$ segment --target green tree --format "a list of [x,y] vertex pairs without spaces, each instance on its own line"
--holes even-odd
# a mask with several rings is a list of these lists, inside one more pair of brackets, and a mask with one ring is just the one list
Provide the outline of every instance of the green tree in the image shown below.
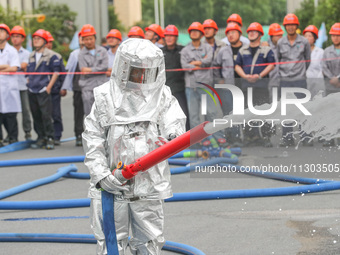
[[323,23],[321,22],[325,22],[328,39],[325,46],[328,46],[332,44],[331,38],[328,34],[331,27],[334,23],[340,22],[340,1],[338,0],[324,0],[320,1],[316,11],[315,16],[313,19],[313,24],[315,24],[318,28]]
[[[301,5],[301,7],[294,13],[298,16],[300,23],[300,29],[303,30],[307,26],[312,24],[319,28],[324,21],[326,25],[327,34],[333,24],[340,21],[340,0],[323,0],[319,1],[317,8],[314,7],[314,0],[304,0]],[[324,46],[328,46],[332,44],[330,37],[328,35],[328,40]]]
[[[206,19],[212,18],[219,27],[225,27],[227,18],[233,13],[238,13],[243,19],[244,27],[247,27],[251,23],[256,21],[264,25],[268,25],[275,22],[281,23],[286,13],[286,0],[276,0],[274,1],[268,0],[207,0],[203,1],[191,0],[182,1],[178,0],[164,0],[164,7],[165,25],[170,24],[174,24],[180,28],[186,28],[194,21],[202,22]],[[154,0],[142,0],[142,15],[143,21],[138,24],[144,24],[144,27],[155,22],[154,17]]]
[[9,8],[8,9],[3,8],[0,4],[0,11],[1,23],[3,23],[7,25],[10,29],[16,25],[19,25],[19,22],[18,22],[21,18],[22,14]]
[[226,0],[213,0],[213,8],[214,6],[213,19],[215,20],[219,27],[225,27],[227,18],[233,13],[237,13],[242,17],[244,29],[251,23],[254,22],[258,22],[263,25],[269,25],[272,23],[282,23],[283,18],[286,14],[286,0],[277,0],[273,1],[269,0],[234,0],[230,1]]
[[155,23],[154,14],[154,1],[152,0],[142,0],[142,21],[139,22],[135,25],[137,25],[143,28],[143,29],[153,23]]
[[29,20],[29,28],[32,33],[41,28],[49,31],[55,39],[54,44],[54,48],[53,50],[61,54],[66,61],[71,51],[68,47],[68,45],[77,29],[75,22],[76,17],[77,13],[71,11],[67,4],[52,3],[47,1],[40,0],[39,3],[38,8],[33,10],[33,13],[36,14],[41,13],[46,15],[46,20],[42,23],[38,23],[36,19]]
[[52,3],[47,1],[40,0],[39,3],[38,8],[33,10],[33,13],[38,14],[36,13],[41,13],[46,15],[46,20],[42,23],[38,23],[36,19],[30,20],[29,25],[32,32],[36,31],[36,30],[41,28],[50,31],[56,41],[60,43],[69,43],[77,29],[75,25],[75,21],[77,14],[69,10],[71,9],[65,4]]
[[118,18],[117,14],[115,13],[115,9],[113,5],[111,5],[108,7],[109,21],[109,28],[112,29],[117,29],[122,32],[122,31],[126,31],[125,30],[120,21]]
[[269,18],[271,15],[271,10],[270,6],[272,1],[268,0],[264,0],[260,1],[256,0],[239,0],[235,1],[231,1],[229,6],[230,10],[227,16],[228,16],[233,13],[237,13],[242,17],[243,21],[243,26],[247,27],[250,23],[254,22],[258,22],[264,25],[269,23]]
[[269,23],[266,24],[268,25],[273,23],[277,23],[282,24],[284,18],[287,13],[286,14],[286,9],[287,1],[285,0],[276,0],[270,2],[271,12],[270,10],[271,16],[269,19]]
[[[76,27],[74,23],[77,14],[75,12],[71,12],[69,8],[66,4],[55,4],[45,1],[40,0],[39,3],[38,8],[32,11],[33,14],[45,14],[46,18],[44,22],[40,23],[35,19],[31,19],[24,23],[24,28],[27,34],[31,33],[32,34],[37,30],[41,28],[49,31],[53,36],[55,40],[54,43],[54,50],[62,55],[65,61],[69,55],[70,51],[67,44],[70,42],[76,30]],[[4,8],[0,5],[0,15],[2,22],[6,24],[11,28],[16,25],[20,25],[23,17],[26,13],[24,12],[20,13],[9,8]]]
[[230,6],[229,1],[221,0],[214,0],[214,1],[213,20],[217,23],[218,27],[226,27],[226,22],[229,15],[233,13],[230,12]]
[[[313,24],[313,21],[315,14],[314,0],[304,0],[301,4],[300,8],[299,9],[295,11],[295,13],[299,19],[300,24],[300,28],[303,32],[303,29],[307,27],[308,25]],[[318,28],[321,23],[316,25]]]
[[[192,22],[197,21],[202,22],[206,19],[211,18],[213,11],[213,0],[200,1],[192,0],[181,1],[179,0],[164,0],[164,19],[165,25],[173,24],[180,28],[187,28]],[[145,27],[155,22],[154,7],[154,0],[142,0],[142,22],[137,23]]]

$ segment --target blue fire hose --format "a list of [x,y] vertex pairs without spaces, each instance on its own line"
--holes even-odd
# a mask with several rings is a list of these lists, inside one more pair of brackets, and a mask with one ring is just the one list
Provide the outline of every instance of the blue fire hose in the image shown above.
[[114,218],[115,220],[114,213],[114,195],[103,190],[101,194],[102,204],[103,226],[103,231],[105,236],[105,240],[107,249],[107,254],[110,255],[119,255],[118,248]]
[[[93,235],[81,234],[54,234],[32,233],[0,233],[0,242],[44,242],[67,243],[88,243],[95,244],[97,241]],[[206,255],[201,251],[194,247],[176,242],[166,241],[165,245],[163,246],[162,250],[172,251],[178,253],[186,255]]]

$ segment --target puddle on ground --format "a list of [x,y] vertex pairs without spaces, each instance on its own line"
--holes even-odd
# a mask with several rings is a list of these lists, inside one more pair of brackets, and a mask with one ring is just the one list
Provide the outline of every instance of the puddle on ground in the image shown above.
[[286,224],[288,227],[296,230],[296,234],[293,237],[300,242],[301,248],[297,255],[336,255],[340,254],[340,239],[338,235],[334,235],[329,232],[329,227],[317,227],[312,225],[316,222],[314,221],[295,221],[289,220]]

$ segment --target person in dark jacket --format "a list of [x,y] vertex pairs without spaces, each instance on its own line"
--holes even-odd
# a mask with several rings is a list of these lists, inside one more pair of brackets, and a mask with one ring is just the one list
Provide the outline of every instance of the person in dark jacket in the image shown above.
[[[181,59],[180,53],[183,48],[183,46],[177,44],[178,34],[178,28],[174,25],[169,25],[164,29],[165,43],[165,47],[161,48],[164,54],[165,61],[165,65],[166,69],[182,69],[180,58]],[[185,93],[185,89],[184,72],[182,71],[167,71],[166,74],[166,83],[170,88],[172,93],[178,101],[183,111],[187,117],[186,130],[190,129],[188,117],[188,112],[187,101]]]
[[[250,39],[250,44],[244,46],[239,50],[237,58],[235,62],[235,70],[242,79],[242,89],[247,98],[252,97],[253,106],[260,105],[271,102],[269,102],[270,97],[268,88],[269,78],[269,73],[274,69],[275,57],[273,52],[269,46],[261,46],[261,38],[264,34],[263,29],[261,24],[255,22],[250,24],[247,30],[249,41]],[[266,147],[271,147],[273,146],[270,139],[272,130],[269,123],[265,123],[261,128],[257,127],[251,127],[250,124],[246,126],[244,131],[246,144],[249,145],[262,145]],[[249,92],[248,88],[252,88],[252,95],[248,94]],[[245,101],[246,108],[248,108],[248,100]]]
[[[65,89],[61,89],[64,81],[65,79],[65,75],[59,75],[58,79],[57,80],[52,88],[51,92],[52,102],[52,114],[54,129],[55,140],[54,143],[56,145],[60,145],[60,140],[62,135],[63,129],[62,117],[61,108],[61,97],[66,95],[66,93],[67,93]],[[48,33],[48,39],[47,48],[54,52],[57,57],[58,57],[60,64],[60,71],[62,72],[66,72],[65,66],[64,65],[62,56],[58,53],[52,50],[54,38],[53,37],[49,31],[45,31]]]
[[78,60],[79,53],[84,46],[80,32],[78,34],[79,48],[71,52],[65,69],[69,72],[66,76],[61,90],[66,90],[73,91],[74,126],[74,131],[76,138],[76,146],[82,146],[82,139],[81,135],[83,132],[84,107],[83,105],[81,89],[79,85],[80,75],[75,75],[74,72],[80,72]]
[[34,123],[34,129],[38,136],[37,142],[30,147],[36,149],[46,147],[47,150],[54,149],[54,130],[52,116],[52,102],[50,94],[54,85],[58,78],[60,70],[60,61],[53,51],[46,48],[46,45],[48,40],[48,36],[45,30],[39,28],[33,35],[33,45],[35,49],[30,55],[27,70],[28,73],[32,72],[42,72],[55,73],[52,75],[28,75],[28,82],[27,86],[29,91],[29,101]]

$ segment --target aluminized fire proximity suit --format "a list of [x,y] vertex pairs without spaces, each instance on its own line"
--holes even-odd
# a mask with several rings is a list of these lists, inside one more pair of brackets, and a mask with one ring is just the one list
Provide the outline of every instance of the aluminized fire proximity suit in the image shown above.
[[[113,66],[110,81],[94,89],[95,100],[91,112],[85,119],[85,130],[83,134],[84,149],[86,154],[85,163],[89,170],[91,176],[89,194],[91,201],[91,226],[97,240],[97,254],[106,254],[105,238],[102,229],[101,193],[97,188],[102,188],[111,193],[115,194],[114,212],[119,254],[125,254],[128,243],[133,254],[159,254],[165,240],[163,236],[164,217],[163,212],[163,200],[172,196],[170,180],[170,171],[167,161],[162,162],[144,172],[140,172],[122,186],[126,182],[111,173],[119,161],[129,164],[160,146],[165,141],[184,133],[186,118],[177,101],[171,94],[169,87],[165,86],[165,70],[164,59],[162,51],[148,40],[138,39],[128,39],[119,46]],[[132,231],[130,240],[128,240],[130,226]]]

